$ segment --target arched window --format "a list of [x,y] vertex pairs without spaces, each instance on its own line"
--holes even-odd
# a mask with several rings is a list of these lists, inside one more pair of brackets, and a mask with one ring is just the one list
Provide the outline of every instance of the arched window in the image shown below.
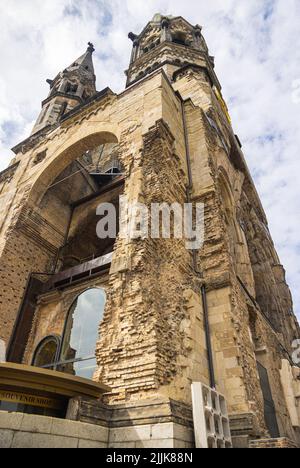
[[96,364],[95,351],[98,338],[99,326],[103,318],[106,300],[106,294],[104,290],[99,288],[95,288],[87,290],[79,295],[71,307],[67,316],[65,326],[62,342],[60,347],[59,339],[55,337],[46,337],[37,349],[33,361],[34,366],[47,368],[89,379],[91,379],[96,369]]
[[58,337],[54,336],[49,336],[44,339],[38,346],[35,353],[33,360],[33,365],[41,368],[50,366],[54,367],[54,364],[57,359],[58,355],[60,341]]
[[98,338],[98,333],[99,325],[103,318],[106,299],[106,295],[104,289],[94,288],[86,291],[79,296],[73,304],[70,310],[66,321],[60,356],[58,370],[85,378],[92,378],[96,367],[95,349]]

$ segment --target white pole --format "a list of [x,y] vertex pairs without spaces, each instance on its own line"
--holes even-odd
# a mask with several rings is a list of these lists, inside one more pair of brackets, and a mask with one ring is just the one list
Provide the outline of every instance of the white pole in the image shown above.
[[0,339],[0,363],[6,362],[6,345],[4,341]]

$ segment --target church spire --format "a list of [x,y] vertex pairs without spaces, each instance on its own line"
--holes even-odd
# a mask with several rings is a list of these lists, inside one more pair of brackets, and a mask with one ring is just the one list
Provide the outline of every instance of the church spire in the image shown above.
[[83,103],[96,93],[96,80],[93,62],[93,54],[95,50],[93,43],[89,42],[86,52],[82,55],[63,71],[57,75],[54,80],[46,80],[50,86],[50,92],[48,98],[42,102],[42,110],[33,130],[33,134],[37,132],[48,125],[52,125],[58,122],[65,113],[71,110],[75,107]]
[[94,69],[93,60],[92,56],[95,50],[94,45],[90,42],[89,41],[88,46],[88,47],[85,53],[81,56],[66,69],[69,70],[75,70],[73,69],[81,70],[79,69],[87,71],[86,72],[91,74],[90,78],[92,79],[94,76]]

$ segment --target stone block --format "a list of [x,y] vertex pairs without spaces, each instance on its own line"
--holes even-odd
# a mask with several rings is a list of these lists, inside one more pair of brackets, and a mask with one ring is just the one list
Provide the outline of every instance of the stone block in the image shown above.
[[0,412],[0,429],[7,429],[18,430],[20,429],[23,418],[24,415],[20,413],[16,413]]
[[176,439],[175,438],[173,447],[176,449],[189,449],[194,448],[194,444],[190,443],[187,442],[183,440],[178,440]]
[[24,414],[20,428],[20,431],[25,432],[35,433],[46,434],[51,434],[52,418],[43,416],[31,415]]
[[15,433],[12,445],[12,448],[37,448],[41,449],[54,448],[61,448],[65,449],[68,448],[77,448],[78,444],[78,439],[74,438],[65,437],[46,434],[35,434],[23,432]]
[[152,427],[152,438],[157,440],[164,439],[173,439],[174,437],[174,423],[168,423],[164,424],[157,424],[153,426]]
[[175,424],[174,427],[174,438],[177,439],[181,440],[188,443],[194,443],[194,431],[190,428],[177,424]]
[[144,440],[151,440],[151,428],[150,424],[145,426],[128,427],[111,429],[109,439],[110,444],[115,442],[119,443],[128,442],[132,442]]
[[59,435],[71,437],[98,442],[102,442],[107,443],[108,439],[108,429],[104,427],[78,422],[69,421],[67,420],[53,419],[52,424],[51,430],[51,434],[55,435]]
[[114,443],[109,444],[109,448],[123,449],[136,448],[136,446],[137,442],[118,443],[117,443],[116,442]]
[[78,448],[81,449],[103,449],[107,448],[107,444],[105,443],[93,441],[84,440],[80,439],[78,444]]
[[0,429],[0,449],[6,449],[11,448],[14,432],[10,430]]
[[102,442],[106,444],[108,443],[109,432],[108,428],[100,426],[90,425],[92,424],[74,423],[78,425],[78,436],[80,439],[84,439],[98,442]]
[[174,448],[175,444],[174,445],[174,441],[171,437],[170,439],[161,439],[155,440],[157,439],[148,440],[144,440],[137,442],[136,443],[136,448],[142,448],[159,449],[163,449]]

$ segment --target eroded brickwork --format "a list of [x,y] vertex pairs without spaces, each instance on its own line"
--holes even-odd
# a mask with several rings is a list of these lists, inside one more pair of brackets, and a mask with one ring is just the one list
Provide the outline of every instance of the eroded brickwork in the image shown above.
[[[0,337],[8,343],[29,276],[32,272],[57,273],[65,266],[99,252],[92,249],[90,231],[80,249],[78,245],[96,218],[97,185],[94,172],[103,173],[112,167],[119,168],[123,190],[107,189],[101,200],[113,202],[121,191],[129,202],[142,202],[149,208],[152,203],[203,203],[205,214],[205,237],[203,246],[194,256],[186,247],[184,239],[116,239],[110,271],[103,276],[58,288],[39,295],[23,362],[30,364],[37,345],[49,334],[62,336],[66,317],[73,301],[85,288],[101,286],[108,292],[104,319],[100,326],[96,353],[98,369],[94,377],[111,386],[113,391],[106,397],[107,403],[129,405],[141,399],[152,401],[156,398],[173,399],[191,408],[191,383],[197,380],[209,385],[209,372],[201,287],[205,286],[217,390],[226,395],[236,444],[248,446],[250,439],[267,438],[271,436],[265,416],[266,391],[258,371],[259,365],[265,370],[271,395],[270,401],[281,439],[276,445],[285,445],[286,438],[299,444],[300,419],[295,401],[299,381],[291,359],[292,343],[300,334],[283,268],[274,247],[263,209],[247,167],[238,138],[234,135],[214,66],[199,26],[194,27],[181,18],[156,16],[139,37],[133,34],[134,48],[128,75],[128,88],[118,96],[107,88],[59,118],[54,125],[45,127],[14,149],[16,156],[9,169],[0,175]],[[91,202],[77,205],[86,196]],[[71,260],[62,258],[66,250]]]
[[[138,239],[126,247],[123,240],[118,240],[114,261],[117,265],[119,258],[127,256],[124,269],[111,275],[106,316],[100,329],[101,339],[97,356],[100,367],[99,378],[109,383],[121,398],[150,390],[156,390],[160,387],[169,385],[188,368],[188,360],[194,345],[188,331],[190,318],[187,295],[196,291],[197,283],[191,267],[191,254],[185,249],[184,240],[150,239]],[[141,171],[142,182],[136,199],[150,208],[151,203],[184,203],[186,199],[185,179],[179,158],[174,153],[174,139],[165,124],[160,120],[144,137],[144,147],[135,159],[131,177],[136,176],[136,171]],[[204,347],[201,341],[197,345]],[[129,248],[129,258],[126,252]],[[183,385],[188,385],[188,379]],[[131,265],[128,270],[128,261]]]

